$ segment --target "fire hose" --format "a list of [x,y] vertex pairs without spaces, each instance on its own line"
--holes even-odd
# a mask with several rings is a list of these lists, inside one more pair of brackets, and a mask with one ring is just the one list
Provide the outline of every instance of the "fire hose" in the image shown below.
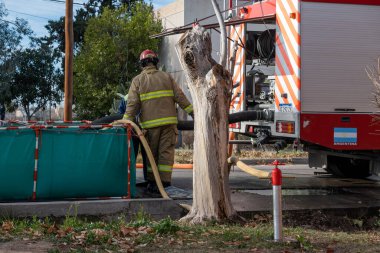
[[[234,113],[229,114],[228,117],[229,124],[230,124],[243,121],[262,120],[269,121],[273,121],[274,115],[272,111],[268,110],[252,110],[248,111],[245,111]],[[108,116],[92,121],[93,124],[95,124],[110,123],[119,120],[123,118],[123,114],[115,114],[113,115]],[[178,130],[186,131],[189,130],[194,130],[194,121],[183,121],[179,120],[177,126]]]
[[[161,179],[159,174],[157,165],[155,162],[153,155],[145,138],[142,132],[139,127],[133,121],[121,119],[122,115],[113,115],[106,119],[111,121],[116,120],[111,124],[121,124],[123,125],[130,124],[136,132],[146,152],[149,162],[151,165],[156,183],[158,188],[161,195],[165,200],[170,198],[163,187]],[[262,119],[269,120],[274,116],[264,111],[246,111],[244,112],[235,113],[229,115],[229,123],[231,123],[248,120],[257,119]],[[185,130],[194,130],[194,121],[183,121],[178,123],[178,129]],[[241,165],[238,167],[246,167],[239,161],[235,161]],[[101,119],[93,121],[93,123],[100,123]],[[265,178],[269,176],[264,174],[259,177]]]
[[231,157],[229,158],[228,159],[228,163],[234,165],[238,166],[240,169],[249,174],[259,178],[262,179],[269,178],[271,177],[271,173],[253,168],[240,161],[239,160],[239,159],[235,157]]
[[[149,146],[142,132],[139,127],[133,121],[127,120],[121,119],[123,120],[118,120],[112,123],[113,124],[118,124],[125,125],[130,124],[136,132],[146,152],[148,158],[151,165],[155,180],[158,188],[161,195],[164,199],[170,199],[170,198],[166,192],[162,184],[157,165],[156,164],[153,155]],[[241,162],[236,158],[231,156],[228,160],[228,162],[236,165],[241,169],[246,172],[259,178],[270,178],[270,173],[258,170],[250,167]]]
[[155,162],[153,155],[149,146],[142,132],[139,127],[133,121],[122,119],[123,120],[118,120],[112,123],[113,124],[120,124],[125,125],[130,124],[136,132],[145,150],[152,169],[157,186],[161,195],[164,199],[170,199],[163,186],[161,180],[158,170],[157,164]]

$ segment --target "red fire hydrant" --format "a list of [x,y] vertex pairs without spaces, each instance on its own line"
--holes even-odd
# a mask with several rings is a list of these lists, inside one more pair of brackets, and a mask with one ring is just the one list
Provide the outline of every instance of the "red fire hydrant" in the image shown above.
[[274,241],[282,241],[283,237],[282,232],[282,187],[281,189],[282,181],[282,173],[280,169],[279,170],[278,165],[283,165],[283,164],[276,160],[271,164],[275,165],[275,167],[272,171],[271,176],[272,185],[273,189],[273,211],[274,233]]

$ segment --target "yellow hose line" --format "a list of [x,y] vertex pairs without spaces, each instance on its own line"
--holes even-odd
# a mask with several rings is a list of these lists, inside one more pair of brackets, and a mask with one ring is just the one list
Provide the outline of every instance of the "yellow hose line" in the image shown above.
[[271,178],[271,173],[266,171],[259,170],[251,167],[240,161],[239,160],[239,159],[235,157],[232,157],[228,158],[228,163],[238,166],[240,169],[247,173],[256,177],[264,179],[267,178]]
[[191,211],[192,206],[188,204],[179,204],[181,207],[188,211]]
[[136,132],[145,150],[151,166],[152,168],[155,180],[161,195],[164,199],[170,199],[170,198],[166,192],[162,184],[158,170],[158,168],[154,160],[154,158],[151,150],[142,132],[138,126],[133,122],[129,120],[121,119],[123,120],[118,120],[112,123],[113,124],[121,124],[123,125],[130,124]]

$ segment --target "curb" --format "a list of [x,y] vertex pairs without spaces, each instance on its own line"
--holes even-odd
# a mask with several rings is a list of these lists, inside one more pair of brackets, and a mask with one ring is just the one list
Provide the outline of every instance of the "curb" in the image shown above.
[[[169,217],[175,221],[186,215],[188,211],[178,205],[181,204],[191,204],[193,200],[186,200],[156,199],[120,200],[102,200],[80,201],[64,201],[38,202],[0,203],[0,216],[10,218],[22,218],[35,216],[39,218],[50,217],[60,218],[69,216],[74,217],[90,217],[117,218],[122,216],[129,220],[133,219],[140,210],[147,214],[154,220],[160,220]],[[342,214],[342,211],[349,213],[377,213],[380,207],[380,202],[378,201],[372,204],[368,203],[342,203],[334,205],[308,206],[302,205],[296,208],[294,204],[301,205],[295,203],[283,209],[284,214],[295,214],[305,212],[332,212]],[[247,218],[252,217],[258,213],[271,213],[272,209],[271,205],[264,205],[258,208],[257,203],[262,202],[269,203],[268,197],[257,198],[253,209],[252,203],[248,203],[243,198],[240,202],[235,200],[234,206],[237,213]]]
[[12,218],[25,217],[30,217],[35,216],[39,218],[48,217],[82,216],[99,216],[116,217],[121,214],[128,219],[133,218],[139,211],[143,211],[148,214],[154,219],[157,220],[169,217],[173,219],[178,219],[185,214],[183,209],[177,204],[175,200],[169,199],[130,199],[128,200],[122,199],[116,200],[101,200],[79,201],[61,201],[39,202],[0,203],[0,216]]

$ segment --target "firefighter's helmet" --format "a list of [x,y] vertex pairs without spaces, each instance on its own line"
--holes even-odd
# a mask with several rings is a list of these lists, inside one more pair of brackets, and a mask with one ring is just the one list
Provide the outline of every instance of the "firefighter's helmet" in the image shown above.
[[147,65],[148,63],[152,63],[156,66],[159,61],[157,54],[153,51],[148,49],[149,50],[144,50],[140,55],[140,63],[143,67]]

